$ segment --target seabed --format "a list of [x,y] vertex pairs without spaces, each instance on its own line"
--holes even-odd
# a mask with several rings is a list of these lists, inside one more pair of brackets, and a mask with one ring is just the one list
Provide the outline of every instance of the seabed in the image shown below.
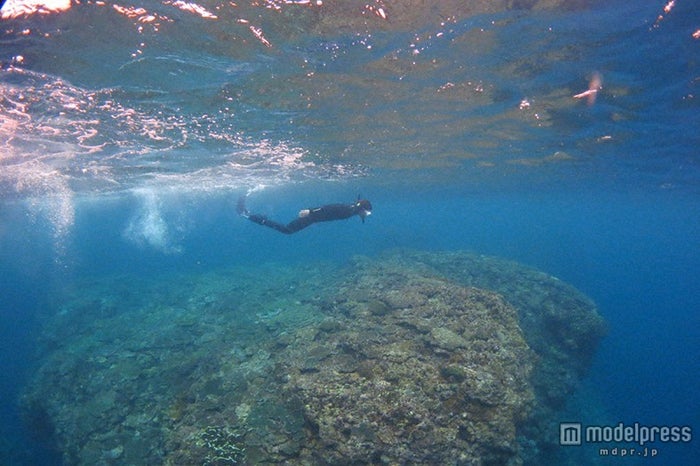
[[327,264],[296,266],[269,264],[194,275],[159,277],[147,282],[121,276],[81,284],[62,297],[62,307],[47,320],[42,337],[42,365],[22,398],[24,416],[30,426],[58,448],[67,465],[158,464],[174,465],[295,464],[393,464],[498,465],[539,464],[558,455],[555,423],[582,379],[606,327],[590,299],[554,277],[510,261],[463,252],[427,252],[397,249],[375,258],[356,257],[346,266]]

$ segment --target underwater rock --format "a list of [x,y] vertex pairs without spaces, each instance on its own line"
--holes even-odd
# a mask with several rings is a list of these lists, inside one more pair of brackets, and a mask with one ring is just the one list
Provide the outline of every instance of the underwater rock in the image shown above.
[[[594,303],[586,296],[571,286],[554,277],[514,262],[498,258],[482,256],[465,252],[429,253],[402,250],[389,253],[383,258],[388,262],[409,266],[419,264],[435,273],[461,284],[496,291],[518,310],[519,324],[529,345],[538,354],[540,361],[535,370],[546,372],[540,375],[535,374],[535,383],[540,376],[549,387],[554,383],[554,391],[565,398],[575,386],[576,381],[586,373],[600,341],[606,334],[607,328]],[[575,384],[569,386],[567,380]]]
[[463,253],[429,253],[401,250],[374,259],[359,257],[343,269],[327,265],[288,267],[264,265],[193,276],[171,276],[164,280],[125,286],[122,277],[77,288],[46,323],[42,364],[25,390],[22,407],[29,427],[53,442],[63,454],[65,465],[124,464],[511,464],[542,464],[540,455],[551,438],[550,424],[585,372],[606,326],[587,297],[553,277],[508,261]]
[[[396,250],[385,254],[381,259],[396,266],[420,268],[423,274],[437,275],[464,285],[491,290],[500,294],[517,310],[519,325],[528,344],[537,356],[531,377],[536,400],[529,421],[523,424],[522,434],[530,439],[535,438],[540,448],[558,446],[558,439],[554,435],[551,428],[552,423],[560,421],[558,414],[578,386],[581,379],[587,372],[600,341],[607,334],[607,325],[590,299],[570,285],[541,271],[507,260],[460,251],[439,253],[408,250]],[[361,263],[367,259],[357,258]]]
[[[394,464],[469,464],[477,457],[482,464],[517,464],[518,446],[516,439],[517,423],[526,417],[533,397],[529,380],[533,359],[519,329],[515,311],[498,296],[486,291],[463,287],[443,280],[417,275],[410,269],[377,266],[358,270],[343,285],[343,290],[352,290],[352,299],[346,299],[341,290],[338,294],[341,303],[336,310],[340,316],[350,316],[374,302],[391,303],[387,313],[368,313],[360,319],[345,317],[344,330],[325,334],[314,341],[291,347],[283,356],[291,378],[284,388],[288,394],[300,398],[308,428],[307,439],[299,455],[302,460],[325,464],[358,464],[371,463]],[[317,347],[333,350],[314,372],[304,370],[305,354]],[[483,335],[483,339],[469,341],[462,336],[476,331]],[[427,335],[412,322],[435,326]],[[413,296],[411,300],[395,300],[394,296]]]
[[439,327],[431,330],[430,334],[431,338],[431,343],[436,346],[448,351],[453,351],[462,348],[468,348],[469,346],[468,342],[458,334],[446,328]]

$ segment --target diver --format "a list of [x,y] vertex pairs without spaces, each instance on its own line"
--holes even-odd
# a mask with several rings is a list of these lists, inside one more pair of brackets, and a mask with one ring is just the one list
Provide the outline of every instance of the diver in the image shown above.
[[351,204],[331,204],[314,208],[302,209],[299,213],[297,218],[285,225],[271,220],[263,215],[250,213],[245,206],[245,195],[238,199],[237,210],[238,214],[257,224],[269,227],[285,234],[292,234],[314,223],[321,222],[345,219],[358,215],[364,224],[364,219],[372,213],[372,205],[368,200],[358,197],[357,201]]

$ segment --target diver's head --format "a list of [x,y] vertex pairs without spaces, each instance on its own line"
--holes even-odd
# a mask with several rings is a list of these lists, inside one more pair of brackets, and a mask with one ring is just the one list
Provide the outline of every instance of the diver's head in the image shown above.
[[364,219],[372,213],[372,207],[371,203],[367,200],[363,199],[358,199],[358,201],[354,204],[358,214],[364,223]]

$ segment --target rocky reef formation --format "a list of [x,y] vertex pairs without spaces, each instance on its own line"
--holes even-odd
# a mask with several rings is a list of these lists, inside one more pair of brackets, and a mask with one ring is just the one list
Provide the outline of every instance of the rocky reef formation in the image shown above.
[[415,251],[403,251],[390,253],[385,259],[394,263],[422,269],[424,274],[436,273],[463,285],[491,290],[501,295],[517,309],[519,325],[529,346],[537,356],[533,369],[531,380],[536,400],[527,422],[522,424],[520,431],[524,439],[523,446],[530,449],[529,453],[522,451],[523,457],[532,459],[532,464],[541,464],[543,459],[561,461],[557,426],[553,424],[561,421],[558,415],[588,369],[600,341],[607,332],[606,324],[596,310],[595,304],[586,296],[570,285],[541,271],[508,260],[463,252],[442,253],[438,254]]
[[518,452],[516,437],[517,423],[526,418],[533,396],[530,379],[533,358],[518,326],[516,311],[495,293],[471,288],[466,288],[437,277],[426,277],[400,265],[364,263],[342,286],[314,337],[310,356],[308,341],[289,346],[283,370],[288,378],[285,389],[300,399],[311,435],[300,454],[329,464],[476,464],[515,464]]
[[356,258],[351,266],[341,269],[328,265],[300,268],[266,266],[194,276],[173,277],[136,286],[118,279],[81,288],[47,324],[44,339],[46,355],[22,402],[28,425],[54,440],[68,465],[155,464],[452,464],[457,465],[538,464],[546,453],[553,416],[576,387],[605,328],[589,299],[547,274],[506,261],[469,254],[396,251],[378,259]]

